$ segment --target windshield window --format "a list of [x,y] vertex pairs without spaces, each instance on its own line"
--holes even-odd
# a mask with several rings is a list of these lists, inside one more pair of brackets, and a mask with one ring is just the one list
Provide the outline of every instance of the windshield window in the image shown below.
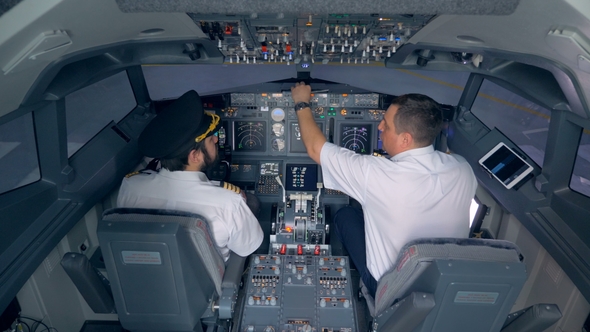
[[122,72],[72,93],[65,98],[66,106],[66,114],[68,157],[70,157],[84,145],[111,121],[120,122],[136,105],[136,100],[126,72]]
[[496,128],[504,134],[534,161],[537,165],[542,166],[545,152],[548,133],[550,116],[550,111],[499,86],[489,81],[485,80],[482,85],[471,110],[473,114],[483,122],[489,128]]

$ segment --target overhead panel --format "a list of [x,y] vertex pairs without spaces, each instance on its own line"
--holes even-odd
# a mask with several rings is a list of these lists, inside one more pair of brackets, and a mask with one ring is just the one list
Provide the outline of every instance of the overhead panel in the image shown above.
[[283,17],[218,16],[217,20],[201,15],[188,13],[190,17],[217,46],[224,55],[226,63],[242,63],[247,64],[276,63],[299,64],[304,69],[316,63],[334,63],[361,64],[382,63],[391,56],[431,19],[433,15],[391,15],[389,16],[336,14]]

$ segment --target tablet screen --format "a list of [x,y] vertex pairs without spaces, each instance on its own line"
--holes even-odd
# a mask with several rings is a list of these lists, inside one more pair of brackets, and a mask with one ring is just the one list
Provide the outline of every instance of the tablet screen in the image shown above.
[[497,178],[507,186],[524,173],[531,167],[520,158],[512,151],[503,145],[484,160],[481,163]]

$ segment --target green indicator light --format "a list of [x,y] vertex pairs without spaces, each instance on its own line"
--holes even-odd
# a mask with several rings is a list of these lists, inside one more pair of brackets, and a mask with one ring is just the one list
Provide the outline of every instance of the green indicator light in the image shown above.
[[322,116],[319,117],[322,118],[322,119],[326,117],[322,115]]
[[335,109],[332,107],[331,106],[330,111],[333,111]]

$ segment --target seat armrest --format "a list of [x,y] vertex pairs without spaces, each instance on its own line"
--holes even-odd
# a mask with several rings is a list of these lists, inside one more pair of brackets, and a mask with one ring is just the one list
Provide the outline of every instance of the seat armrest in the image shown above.
[[219,319],[231,319],[233,315],[234,310],[237,299],[238,291],[246,259],[246,257],[242,257],[232,252],[231,253],[225,271],[222,282],[222,294],[220,294],[219,303]]
[[238,255],[233,252],[231,252],[225,271],[222,282],[222,289],[226,288],[230,288],[237,289],[239,285],[242,274],[244,270],[245,260],[246,262],[247,257],[242,257]]

